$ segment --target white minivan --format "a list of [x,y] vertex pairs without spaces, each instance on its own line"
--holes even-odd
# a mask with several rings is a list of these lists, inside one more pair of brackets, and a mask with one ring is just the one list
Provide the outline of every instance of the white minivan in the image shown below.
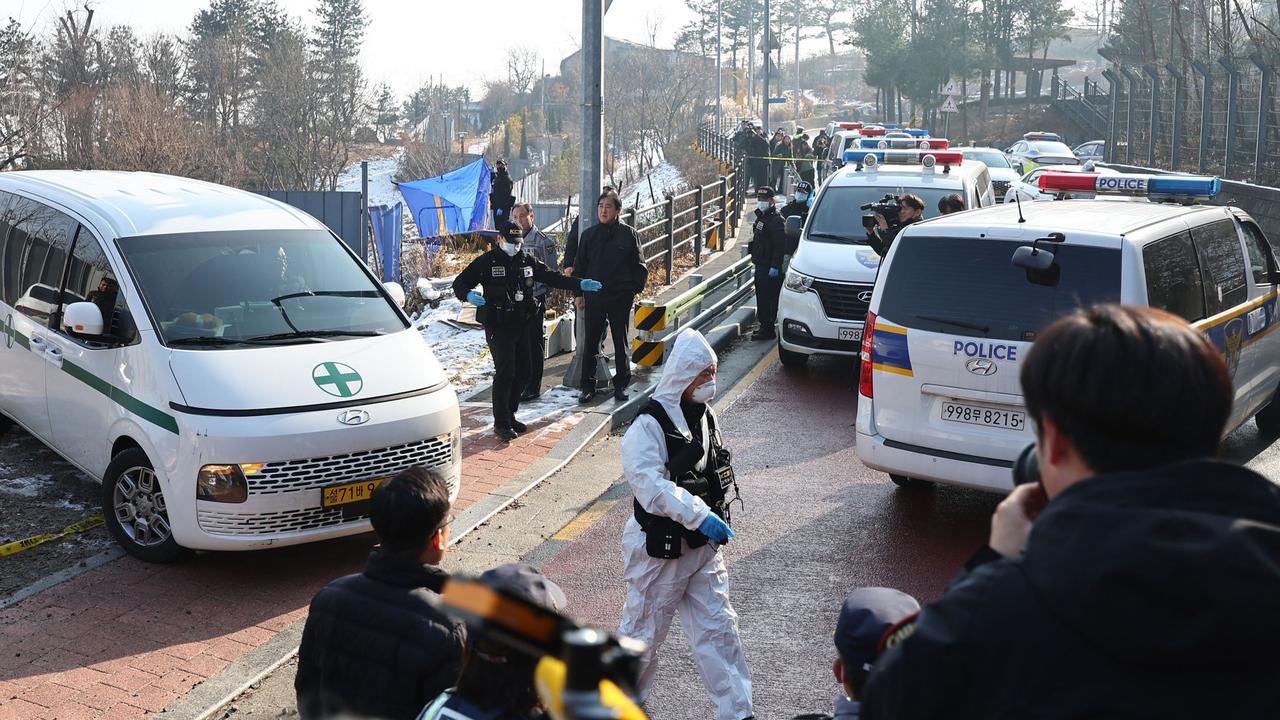
[[1035,439],[1019,382],[1020,366],[1042,328],[1081,307],[1115,302],[1156,307],[1182,317],[1212,341],[1224,355],[1235,391],[1229,431],[1255,416],[1262,432],[1280,432],[1280,316],[1278,250],[1249,215],[1234,207],[1183,205],[1195,197],[1212,197],[1220,186],[1217,178],[1048,172],[1040,179],[1045,191],[1155,197],[1175,202],[1113,202],[1091,199],[1012,204],[920,222],[905,229],[888,253],[875,286],[863,341],[855,447],[864,465],[886,472],[901,487],[937,482],[1003,492],[1012,490],[1011,468],[1020,452]]
[[959,151],[850,151],[846,155],[846,164],[823,183],[801,233],[796,253],[791,259],[779,300],[778,320],[779,356],[784,365],[801,368],[813,354],[857,356],[863,327],[881,258],[868,244],[862,219],[870,214],[859,207],[879,201],[886,195],[916,194],[925,201],[925,218],[937,215],[937,200],[952,194],[961,195],[967,208],[986,207],[996,204],[989,173],[984,163],[964,161]]
[[411,465],[439,468],[456,498],[460,477],[460,419],[457,395],[424,339],[397,305],[404,295],[380,284],[360,260],[326,226],[299,210],[258,195],[199,181],[156,174],[92,171],[0,172],[0,424],[15,421],[90,476],[102,480],[102,506],[110,531],[129,553],[150,561],[174,560],[184,549],[237,550],[294,544],[368,531],[369,494],[382,480]]

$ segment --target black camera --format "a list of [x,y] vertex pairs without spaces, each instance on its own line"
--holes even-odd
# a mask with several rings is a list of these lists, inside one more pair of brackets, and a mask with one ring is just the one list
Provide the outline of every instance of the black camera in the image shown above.
[[889,225],[897,225],[902,207],[901,198],[891,194],[887,194],[879,201],[861,205],[860,208],[864,213],[861,220],[864,228],[870,229],[876,226],[875,214],[881,214]]

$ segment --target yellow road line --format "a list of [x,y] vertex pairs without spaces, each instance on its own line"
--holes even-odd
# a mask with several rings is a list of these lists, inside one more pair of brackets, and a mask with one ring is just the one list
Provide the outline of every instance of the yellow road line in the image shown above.
[[591,505],[557,533],[551,537],[552,540],[573,541],[577,539],[604,516],[617,504],[619,500],[599,500]]

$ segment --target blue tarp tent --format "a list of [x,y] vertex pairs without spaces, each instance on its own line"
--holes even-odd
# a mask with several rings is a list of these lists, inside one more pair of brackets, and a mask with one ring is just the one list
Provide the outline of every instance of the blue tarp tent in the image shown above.
[[393,207],[385,205],[372,206],[369,208],[376,246],[381,260],[384,281],[394,281],[399,282],[401,273],[400,263],[403,237],[402,216],[403,204],[397,202]]
[[474,162],[442,176],[399,183],[399,189],[411,211],[421,237],[427,238],[490,229],[489,197],[491,186],[491,169],[483,158]]

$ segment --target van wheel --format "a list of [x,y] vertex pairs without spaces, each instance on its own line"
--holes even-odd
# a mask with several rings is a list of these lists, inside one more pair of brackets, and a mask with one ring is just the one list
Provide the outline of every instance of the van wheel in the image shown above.
[[918,492],[933,488],[934,484],[932,481],[923,480],[900,475],[890,474],[889,477],[894,484],[905,491]]
[[112,460],[104,476],[102,490],[102,506],[107,525],[114,537],[127,552],[147,562],[164,563],[178,559],[186,552],[174,539],[161,486],[152,464],[141,449],[130,448],[116,455]]
[[779,343],[778,348],[779,358],[783,366],[790,369],[802,369],[806,367],[809,356],[804,353],[800,353],[788,350],[783,347]]
[[1265,435],[1272,436],[1280,434],[1280,394],[1277,394],[1270,403],[1255,415],[1255,421],[1261,433]]

